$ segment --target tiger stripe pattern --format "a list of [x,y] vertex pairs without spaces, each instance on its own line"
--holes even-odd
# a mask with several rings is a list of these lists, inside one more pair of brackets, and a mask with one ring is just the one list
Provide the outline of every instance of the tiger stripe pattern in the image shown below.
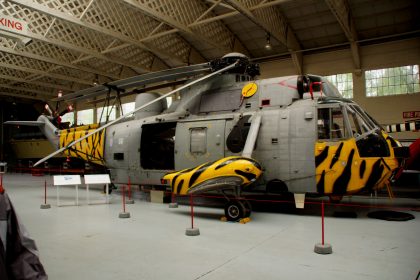
[[[315,156],[317,192],[323,195],[335,195],[339,196],[356,193],[364,189],[368,191],[385,187],[386,182],[389,178],[394,170],[399,166],[398,161],[395,159],[390,140],[387,141],[390,151],[390,157],[361,157],[358,151],[355,138],[341,141],[333,144],[319,141],[315,143]],[[385,140],[387,135],[383,132]]]
[[[67,156],[80,158],[86,161],[91,162],[102,165],[104,165],[104,139],[105,131],[101,131],[94,134],[85,139],[73,146],[63,152]],[[98,124],[91,125],[83,126],[60,131],[60,139],[59,144],[61,148],[66,146],[72,142],[84,136],[98,128]]]
[[261,165],[256,161],[250,158],[235,156],[231,156],[215,161],[202,164],[196,167],[168,173],[163,178],[163,180],[167,180],[172,188],[172,192],[179,195],[183,195],[194,192],[194,193],[203,192],[220,188],[223,188],[224,181],[230,178],[236,178],[235,182],[240,182],[238,186],[245,187],[249,185],[260,177],[262,173]]

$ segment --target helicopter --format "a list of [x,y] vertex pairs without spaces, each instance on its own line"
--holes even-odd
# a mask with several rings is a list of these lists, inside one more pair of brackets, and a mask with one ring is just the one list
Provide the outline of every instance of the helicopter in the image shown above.
[[[136,96],[135,107],[133,111],[103,125],[96,124],[60,130],[53,124],[54,116],[41,115],[36,122],[23,122],[9,121],[8,124],[33,125],[38,126],[57,151],[38,161],[35,166],[60,153],[105,166],[109,169],[113,183],[126,183],[129,179],[132,184],[158,186],[164,189],[169,188],[174,194],[185,195],[216,191],[222,192],[227,200],[225,211],[227,219],[234,221],[251,215],[251,206],[242,199],[242,191],[263,188],[269,193],[293,193],[297,202],[305,199],[305,194],[312,193],[338,201],[344,196],[366,191],[373,191],[387,186],[409,155],[409,150],[387,134],[379,124],[364,110],[352,100],[343,98],[335,86],[323,77],[315,75],[296,75],[264,79],[256,79],[260,72],[260,66],[241,53],[230,53],[219,59],[206,63],[145,74],[79,91],[60,97],[55,101],[73,101],[116,92],[116,97],[130,89],[152,83],[173,81],[186,78],[184,85],[163,95],[151,92],[140,93]],[[167,107],[166,98],[175,94],[179,97]],[[227,195],[228,191],[233,193],[233,198]]]

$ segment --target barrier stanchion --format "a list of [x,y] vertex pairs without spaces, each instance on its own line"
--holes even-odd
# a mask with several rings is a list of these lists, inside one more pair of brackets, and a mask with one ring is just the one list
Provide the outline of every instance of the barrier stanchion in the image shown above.
[[126,204],[134,204],[134,200],[132,199],[131,184],[130,178],[128,178],[128,199],[126,200]]
[[123,184],[122,189],[122,200],[123,208],[123,212],[120,212],[119,214],[119,218],[130,218],[130,213],[128,212],[126,212],[125,203],[126,205],[125,198],[125,187]]
[[322,239],[322,243],[317,243],[314,248],[314,252],[320,254],[331,254],[332,252],[332,246],[329,244],[324,242],[324,202],[322,199],[321,208],[321,221],[322,233],[321,231]]
[[176,193],[172,192],[171,201],[171,203],[169,203],[169,208],[178,208],[178,204],[175,200],[175,194]]
[[0,194],[4,192],[3,183],[3,177],[1,172],[0,174]]
[[199,228],[194,228],[194,215],[193,202],[193,198],[192,194],[190,194],[190,198],[191,214],[191,228],[187,228],[186,231],[186,235],[189,236],[196,236],[200,235],[200,233]]
[[40,208],[43,209],[47,209],[51,208],[51,205],[49,204],[47,204],[47,184],[45,179],[44,181],[44,204],[41,204]]

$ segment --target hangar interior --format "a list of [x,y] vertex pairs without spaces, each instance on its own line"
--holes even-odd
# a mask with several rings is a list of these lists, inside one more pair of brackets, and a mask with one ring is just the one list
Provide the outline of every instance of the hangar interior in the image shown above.
[[[413,0],[262,0],[115,0],[7,0],[0,2],[0,164],[7,163],[7,172],[2,175],[3,185],[23,222],[38,246],[40,259],[51,279],[163,279],[253,279],[260,277],[271,279],[285,278],[346,279],[415,279],[419,277],[420,250],[417,234],[420,228],[418,220],[420,180],[419,138],[420,114],[420,2]],[[401,125],[388,134],[416,153],[409,166],[393,187],[394,200],[389,189],[345,197],[339,205],[328,204],[325,211],[327,241],[333,245],[333,254],[326,256],[315,254],[312,247],[320,240],[320,201],[328,202],[328,197],[315,197],[301,210],[250,200],[254,210],[251,223],[221,223],[221,202],[198,198],[195,221],[202,234],[196,237],[185,236],[184,229],[189,226],[189,199],[180,200],[180,209],[168,209],[168,204],[150,203],[153,187],[139,185],[132,188],[135,204],[127,206],[132,218],[120,220],[122,186],[130,183],[118,184],[108,205],[87,205],[82,201],[80,206],[57,207],[52,174],[73,174],[106,173],[108,167],[60,154],[34,169],[33,164],[55,150],[36,126],[10,126],[5,121],[35,121],[41,115],[60,114],[60,123],[65,128],[108,123],[135,108],[136,97],[146,92],[165,94],[187,84],[189,76],[153,82],[111,93],[113,81],[210,62],[231,53],[241,53],[261,70],[256,80],[311,74],[323,76],[338,88],[343,96],[355,102],[383,127]],[[373,220],[366,217],[369,210],[400,210],[411,214],[415,219],[405,222]],[[44,184],[48,186],[47,198],[52,203],[52,209],[41,209]],[[106,85],[110,91],[88,97],[89,89]],[[74,201],[74,189],[63,188],[62,201]],[[174,104],[183,99],[181,93],[177,92],[165,101]],[[103,199],[102,188],[92,189],[92,196]],[[145,128],[150,134],[144,143],[152,142],[155,130]],[[143,145],[142,154],[157,155]],[[164,169],[173,169],[173,163],[163,162]],[[273,196],[269,201],[283,201],[283,197]],[[115,153],[113,160],[120,160],[125,155]],[[350,214],[337,217],[338,212]],[[283,139],[271,138],[272,143]]]

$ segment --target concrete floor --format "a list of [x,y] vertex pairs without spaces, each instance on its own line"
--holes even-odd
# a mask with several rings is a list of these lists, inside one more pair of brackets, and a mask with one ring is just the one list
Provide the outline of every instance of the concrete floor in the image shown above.
[[[325,223],[326,231],[326,241],[332,245],[333,255],[319,255],[313,252],[314,245],[321,240],[321,224],[319,206],[291,214],[259,211],[252,214],[252,222],[245,224],[221,222],[220,217],[224,214],[221,208],[195,207],[195,226],[199,228],[201,235],[193,237],[184,235],[186,228],[191,226],[188,206],[181,206],[176,209],[169,209],[167,204],[154,204],[138,198],[143,196],[138,194],[135,204],[126,206],[132,218],[120,219],[117,215],[121,212],[120,195],[113,193],[111,205],[86,205],[84,199],[85,191],[79,191],[81,206],[56,207],[55,192],[51,185],[52,177],[34,177],[29,175],[5,174],[4,185],[20,217],[37,244],[42,262],[50,279],[172,279],[226,279],[382,279],[416,279],[420,266],[420,212],[406,210],[417,218],[406,222],[392,222],[367,218],[366,213],[373,209],[355,208],[350,211],[357,211],[358,218],[337,218],[332,216],[332,206],[327,206]],[[391,202],[395,207],[419,207],[420,199],[400,200]],[[61,195],[61,203],[74,201],[74,188],[65,187]],[[44,179],[48,184],[50,209],[42,210]],[[374,206],[390,203],[387,198],[373,199]],[[99,190],[94,190],[90,199],[103,197]]]

